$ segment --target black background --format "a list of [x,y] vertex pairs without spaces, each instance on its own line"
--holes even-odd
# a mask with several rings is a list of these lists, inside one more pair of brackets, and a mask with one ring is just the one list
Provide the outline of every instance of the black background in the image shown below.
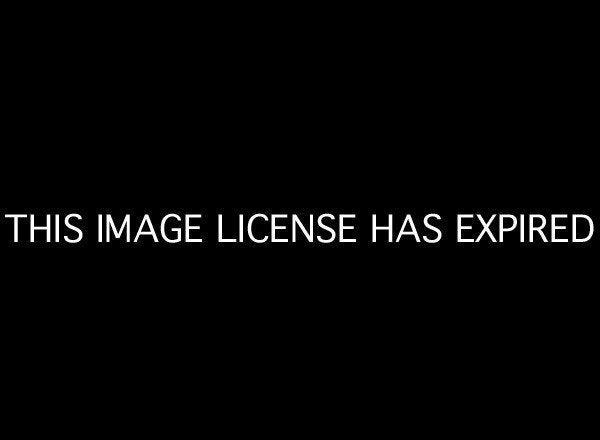
[[[593,154],[597,94],[591,30],[580,17],[549,20],[539,15],[451,11],[310,14],[237,10],[218,15],[211,11],[153,15],[120,13],[100,20],[99,12],[63,22],[29,12],[7,34],[3,63],[3,109],[2,212],[42,213],[151,212],[201,213],[209,218],[219,212],[355,212],[361,214],[361,244],[318,247],[271,246],[259,248],[178,247],[14,246],[3,240],[3,324],[11,413],[22,416],[37,408],[53,426],[82,420],[88,426],[108,427],[114,421],[133,420],[135,426],[174,430],[187,421],[203,426],[207,419],[226,429],[273,428],[281,422],[288,433],[328,420],[331,430],[401,428],[407,419],[427,430],[473,428],[481,421],[488,430],[511,429],[515,422],[532,421],[531,427],[573,428],[573,413],[582,421],[588,412],[585,398],[593,392],[593,342],[597,335],[594,275],[597,241],[586,245],[518,246],[461,246],[455,243],[453,219],[457,213],[585,213],[597,219]],[[371,247],[365,221],[373,213],[440,213],[447,222],[444,241],[438,246]]]

